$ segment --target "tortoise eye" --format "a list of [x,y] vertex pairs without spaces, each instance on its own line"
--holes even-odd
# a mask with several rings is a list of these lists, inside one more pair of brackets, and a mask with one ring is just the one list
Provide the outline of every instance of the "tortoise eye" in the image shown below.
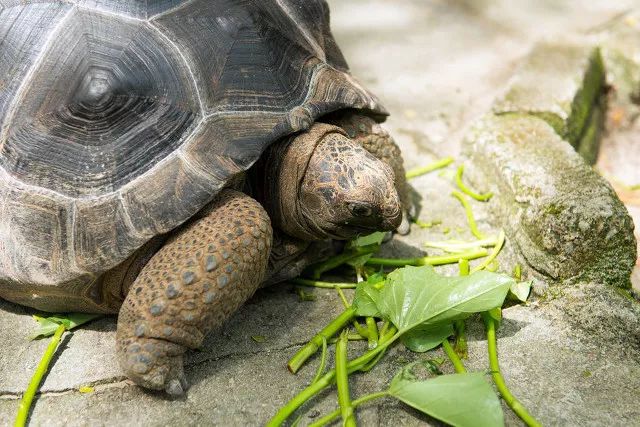
[[368,217],[372,215],[373,211],[371,207],[365,204],[359,203],[349,203],[348,206],[349,211],[356,217]]

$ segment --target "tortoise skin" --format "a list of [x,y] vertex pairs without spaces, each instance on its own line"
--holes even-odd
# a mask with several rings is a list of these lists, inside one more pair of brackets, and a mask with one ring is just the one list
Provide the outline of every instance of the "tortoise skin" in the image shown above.
[[[105,285],[139,273],[147,258],[135,251],[181,225],[213,200],[223,187],[250,168],[273,141],[309,128],[321,115],[348,108],[366,112],[380,120],[386,113],[378,100],[349,75],[347,65],[329,30],[329,7],[321,0],[181,1],[88,0],[23,2],[16,0],[0,0],[0,297],[41,310],[115,312],[122,301],[124,291]],[[123,263],[129,263],[131,270],[122,270]]]

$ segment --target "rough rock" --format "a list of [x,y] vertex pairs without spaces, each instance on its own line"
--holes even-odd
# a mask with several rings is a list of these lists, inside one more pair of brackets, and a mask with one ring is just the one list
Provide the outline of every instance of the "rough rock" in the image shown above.
[[596,100],[602,92],[605,73],[599,49],[588,44],[577,44],[544,42],[537,45],[527,57],[520,69],[514,76],[505,95],[496,101],[493,108],[494,114],[519,113],[527,113],[541,118],[554,128],[557,134],[577,148],[584,130],[588,123]]
[[588,166],[567,142],[561,139],[545,121],[534,116],[518,114],[489,115],[482,120],[467,138],[466,153],[477,169],[481,170],[483,179],[495,186],[496,199],[492,205],[497,219],[507,230],[507,235],[515,241],[527,263],[534,269],[555,281],[582,280],[613,284],[622,287],[630,287],[629,278],[636,259],[636,243],[633,233],[634,225],[624,206],[608,183]]

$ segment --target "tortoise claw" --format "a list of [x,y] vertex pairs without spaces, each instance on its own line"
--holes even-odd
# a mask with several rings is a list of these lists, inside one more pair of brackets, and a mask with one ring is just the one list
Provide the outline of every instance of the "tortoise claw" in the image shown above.
[[173,379],[168,382],[165,390],[167,394],[173,397],[180,397],[184,395],[187,388],[187,383],[186,378],[182,377],[178,379]]
[[409,212],[404,211],[402,216],[402,220],[400,224],[396,230],[397,233],[401,235],[405,235],[409,234],[411,224],[410,217],[408,213]]

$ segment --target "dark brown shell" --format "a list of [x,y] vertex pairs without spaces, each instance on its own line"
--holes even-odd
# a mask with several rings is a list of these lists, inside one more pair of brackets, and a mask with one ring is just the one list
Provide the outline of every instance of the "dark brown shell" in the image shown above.
[[305,129],[320,115],[342,108],[359,108],[384,113],[377,100],[348,74],[347,66],[329,30],[328,6],[320,0],[188,1],[94,0],[25,2],[17,0],[0,0],[0,288],[17,284],[56,285],[98,275],[120,263],[152,237],[172,230],[207,204],[232,176],[249,168],[270,143],[288,134]]

